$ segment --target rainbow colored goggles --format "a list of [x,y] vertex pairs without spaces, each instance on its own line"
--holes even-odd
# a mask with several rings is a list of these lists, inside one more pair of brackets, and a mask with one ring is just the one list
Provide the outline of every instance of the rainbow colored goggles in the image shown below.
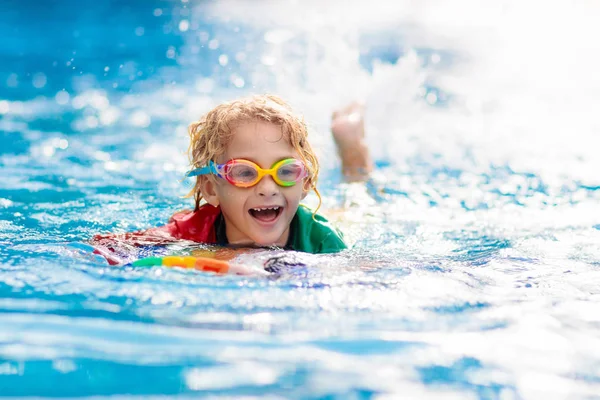
[[217,164],[210,160],[208,166],[195,169],[188,172],[185,176],[190,177],[201,175],[213,174],[225,179],[230,183],[238,187],[251,187],[255,185],[266,175],[270,175],[279,186],[286,187],[293,186],[304,179],[309,175],[306,167],[302,161],[292,158],[287,158],[274,163],[270,169],[263,169],[253,162],[243,159],[233,159],[224,164]]

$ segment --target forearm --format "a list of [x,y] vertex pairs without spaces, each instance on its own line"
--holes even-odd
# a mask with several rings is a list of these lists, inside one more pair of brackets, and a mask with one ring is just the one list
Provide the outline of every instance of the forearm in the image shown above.
[[353,182],[366,181],[373,169],[373,166],[368,146],[362,141],[356,143],[350,148],[342,148],[340,147],[338,152],[342,162],[342,170],[345,180],[349,182]]

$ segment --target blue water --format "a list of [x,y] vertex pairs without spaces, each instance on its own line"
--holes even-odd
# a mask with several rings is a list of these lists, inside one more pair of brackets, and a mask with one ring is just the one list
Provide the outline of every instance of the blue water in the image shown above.
[[[595,398],[600,392],[600,319],[597,311],[600,292],[600,180],[593,106],[598,87],[580,71],[596,71],[596,59],[571,57],[589,38],[597,10],[546,9],[574,24],[562,33],[538,21],[540,33],[564,45],[565,58],[544,59],[547,42],[526,36],[527,12],[515,1],[491,14],[471,3],[471,18],[404,3],[391,11],[310,4],[306,8],[293,1],[281,7],[259,2],[107,1],[41,0],[32,2],[4,1],[0,15],[0,272],[0,396],[73,397],[99,396],[142,397],[159,396],[249,398],[469,398],[484,399]],[[338,256],[299,256],[307,265],[275,278],[221,277],[186,271],[157,268],[110,267],[90,254],[86,242],[94,233],[130,231],[164,223],[173,212],[191,205],[179,180],[186,168],[186,125],[221,100],[263,91],[280,93],[307,116],[324,167],[320,180],[325,214],[337,221],[354,247]],[[367,138],[377,165],[377,176],[365,188],[344,186],[327,127],[332,109],[360,96],[367,100]],[[134,256],[190,251],[183,245],[152,250]],[[273,253],[246,256],[245,262],[259,264]]]

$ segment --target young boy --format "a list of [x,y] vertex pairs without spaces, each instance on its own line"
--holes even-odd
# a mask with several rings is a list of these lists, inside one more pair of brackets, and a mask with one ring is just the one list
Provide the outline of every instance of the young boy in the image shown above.
[[[290,107],[277,96],[261,95],[220,104],[189,127],[190,139],[189,155],[192,168],[186,176],[197,180],[189,196],[195,198],[195,210],[175,213],[166,225],[135,233],[98,235],[92,241],[97,253],[106,257],[111,264],[119,264],[123,261],[115,253],[123,245],[138,246],[164,244],[179,240],[186,240],[224,246],[257,247],[271,246],[311,253],[329,253],[341,251],[347,247],[340,232],[325,219],[299,203],[313,189],[320,199],[316,186],[319,164],[307,138],[308,132],[304,121],[293,113]],[[362,106],[356,103],[333,114],[332,133],[341,157],[344,175],[351,181],[364,180],[372,169],[364,137]]]

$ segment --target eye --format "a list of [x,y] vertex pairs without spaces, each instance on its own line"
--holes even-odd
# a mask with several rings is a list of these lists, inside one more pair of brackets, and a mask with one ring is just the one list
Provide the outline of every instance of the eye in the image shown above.
[[256,178],[257,174],[256,170],[250,166],[244,165],[235,165],[228,171],[228,175],[233,179],[239,181],[250,181]]
[[299,178],[302,174],[303,169],[302,165],[294,163],[295,164],[288,164],[281,167],[277,172],[278,177],[283,180],[295,180]]

